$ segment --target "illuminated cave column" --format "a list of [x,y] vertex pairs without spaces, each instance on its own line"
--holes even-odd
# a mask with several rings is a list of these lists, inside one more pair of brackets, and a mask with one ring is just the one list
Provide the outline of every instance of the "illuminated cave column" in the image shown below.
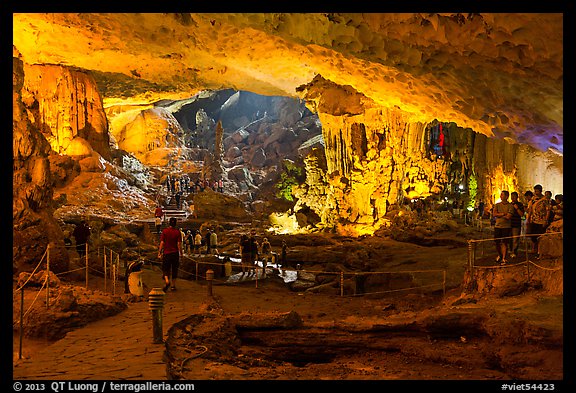
[[110,156],[108,126],[102,100],[93,77],[89,74],[69,67],[54,65],[25,65],[25,102],[27,106],[34,114],[34,123],[50,143],[53,150],[61,154],[76,155],[90,154],[90,148],[95,150],[108,160]]
[[[446,168],[443,163],[438,169],[438,164],[425,158],[426,144],[424,136],[424,125],[419,123],[410,123],[401,111],[378,108],[365,110],[361,115],[347,116],[335,116],[319,113],[325,144],[328,177],[331,185],[330,189],[337,204],[337,212],[347,228],[342,230],[360,234],[373,232],[386,223],[385,215],[390,205],[401,202],[406,195],[405,189],[410,182],[418,192],[429,193],[431,185],[437,184],[437,178],[445,177]],[[410,173],[419,174],[411,177]]]

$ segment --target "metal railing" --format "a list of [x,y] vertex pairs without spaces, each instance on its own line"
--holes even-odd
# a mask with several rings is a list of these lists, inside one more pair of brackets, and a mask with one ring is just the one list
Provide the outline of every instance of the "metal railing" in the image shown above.
[[[51,304],[50,295],[51,255],[50,251],[53,246],[49,242],[43,255],[25,282],[13,291],[14,295],[20,292],[20,316],[19,320],[13,323],[13,328],[19,324],[20,337],[19,352],[19,359],[22,359],[22,346],[24,319],[31,311],[31,310],[45,288],[45,305],[48,310]],[[116,286],[118,279],[118,273],[120,262],[120,254],[105,246],[101,248],[96,248],[92,255],[96,254],[96,261],[100,260],[100,256],[102,256],[102,271],[90,265],[90,251],[88,243],[69,246],[63,246],[67,248],[75,247],[78,251],[78,246],[84,246],[84,256],[80,255],[80,260],[84,258],[86,266],[53,274],[59,276],[71,273],[77,271],[85,270],[85,283],[86,289],[88,289],[89,277],[89,271],[96,271],[103,275],[104,281],[104,292],[108,291],[107,284],[109,279],[112,280],[112,294],[116,295]],[[24,310],[24,303],[25,299],[24,292],[25,287],[44,263],[46,267],[42,284],[35,297],[25,312]]]
[[529,255],[529,243],[532,243],[531,238],[538,238],[539,243],[543,237],[559,235],[563,237],[563,232],[547,232],[542,234],[524,234],[513,236],[499,238],[500,240],[509,242],[513,239],[517,238],[521,240],[518,245],[524,245],[523,254],[522,254],[525,258],[524,260],[514,263],[499,264],[481,265],[477,264],[478,249],[478,245],[480,245],[480,256],[484,258],[484,243],[489,242],[494,243],[496,238],[476,239],[468,240],[467,263],[467,267],[471,275],[475,269],[494,269],[515,267],[525,265],[527,270],[528,281],[530,278],[530,266],[533,266],[543,270],[557,271],[563,268],[547,268],[535,262]]

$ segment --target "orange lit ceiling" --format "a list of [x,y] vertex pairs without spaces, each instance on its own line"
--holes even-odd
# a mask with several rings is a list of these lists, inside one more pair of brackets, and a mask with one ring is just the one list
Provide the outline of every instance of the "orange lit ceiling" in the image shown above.
[[203,89],[233,88],[268,95],[297,96],[296,88],[311,82],[316,74],[337,84],[349,86],[385,108],[397,106],[408,113],[413,121],[449,121],[488,135],[533,145],[541,150],[552,149],[563,153],[563,14],[420,14],[412,13],[324,14],[314,13],[292,14],[156,14],[152,13],[66,14],[34,14],[13,14],[13,43],[25,62],[62,64],[93,70],[107,105],[123,102],[152,102],[164,98],[187,98]]

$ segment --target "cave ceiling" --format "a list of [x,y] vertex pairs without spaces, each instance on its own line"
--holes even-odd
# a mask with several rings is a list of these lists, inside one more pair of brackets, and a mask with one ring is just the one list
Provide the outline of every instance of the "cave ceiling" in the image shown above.
[[504,138],[511,142],[529,144],[542,151],[550,149],[563,154],[563,15],[559,13],[482,13],[478,14],[368,13],[333,14],[319,13],[213,13],[185,14],[135,13],[14,13],[13,18],[13,43],[17,54],[28,64],[46,63],[72,66],[91,71],[96,79],[106,106],[122,103],[149,103],[164,99],[185,99],[205,89],[233,88],[265,95],[279,95],[307,99],[320,96],[314,89],[318,77],[351,90],[373,104],[387,108],[400,108],[412,121],[427,122],[434,120],[453,122],[491,137]]

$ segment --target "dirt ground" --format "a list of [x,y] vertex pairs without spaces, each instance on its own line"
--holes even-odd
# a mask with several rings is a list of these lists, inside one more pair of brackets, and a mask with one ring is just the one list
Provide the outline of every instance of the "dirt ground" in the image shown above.
[[214,286],[215,300],[207,303],[205,309],[174,326],[167,341],[167,351],[172,378],[180,379],[225,380],[229,379],[268,380],[414,380],[419,379],[434,380],[453,379],[457,380],[562,379],[562,327],[546,318],[552,313],[562,313],[562,297],[541,297],[536,294],[528,294],[507,300],[471,302],[453,306],[462,297],[455,291],[443,298],[418,294],[374,299],[363,297],[343,297],[321,294],[290,292],[275,283],[262,281],[257,289],[251,286],[242,290],[225,286]]
[[[563,380],[563,299],[561,295],[551,295],[536,288],[529,288],[514,296],[481,296],[463,292],[461,285],[466,261],[466,243],[443,241],[432,247],[413,249],[414,244],[388,241],[385,250],[396,250],[395,259],[387,260],[389,268],[416,269],[442,266],[448,270],[445,292],[438,286],[429,290],[391,291],[384,293],[357,293],[347,284],[346,291],[341,291],[337,280],[317,290],[305,285],[299,287],[285,283],[281,271],[269,269],[266,278],[241,276],[237,271],[232,277],[214,279],[211,293],[199,309],[191,309],[188,317],[169,328],[165,356],[170,379],[203,380],[534,380]],[[199,286],[208,290],[206,277],[195,280],[180,279],[177,291],[167,293],[167,299],[176,302],[189,296],[190,290]],[[146,294],[153,286],[162,286],[157,266],[148,265],[143,271]],[[27,356],[33,356],[35,345],[41,347],[47,343],[41,337],[26,336]],[[92,287],[104,286],[100,277],[90,277]],[[310,264],[307,269],[317,268],[318,264]],[[19,307],[15,298],[14,310]],[[14,339],[14,353],[18,349]]]

